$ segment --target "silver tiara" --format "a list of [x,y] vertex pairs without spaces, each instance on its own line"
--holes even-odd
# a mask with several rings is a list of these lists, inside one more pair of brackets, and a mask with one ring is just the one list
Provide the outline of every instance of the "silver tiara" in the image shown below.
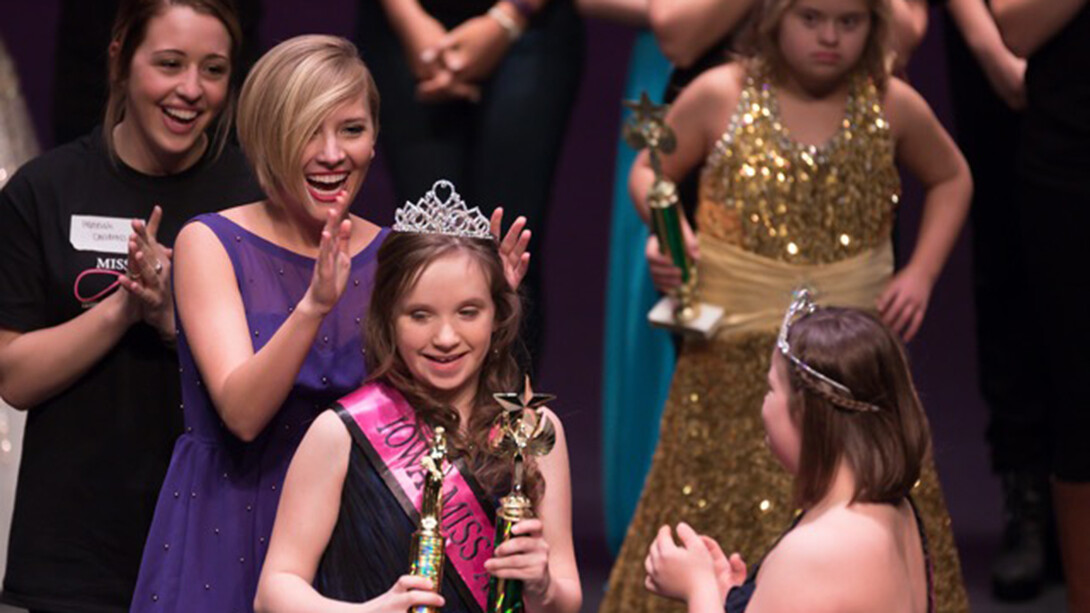
[[813,302],[811,291],[805,288],[799,288],[793,294],[793,300],[786,312],[783,321],[777,340],[777,348],[783,356],[798,368],[814,378],[828,385],[841,395],[843,402],[833,402],[839,407],[862,412],[879,412],[880,408],[872,404],[855,400],[850,388],[836,380],[818,371],[807,364],[793,353],[788,340],[790,328],[793,324],[817,310],[817,305]]
[[[483,215],[477,207],[469,208],[455,189],[453,183],[447,180],[438,180],[433,186],[416,204],[408,201],[395,212],[394,232],[440,234],[471,238],[486,239],[492,238],[489,219]],[[440,197],[439,191],[450,192],[444,197]]]

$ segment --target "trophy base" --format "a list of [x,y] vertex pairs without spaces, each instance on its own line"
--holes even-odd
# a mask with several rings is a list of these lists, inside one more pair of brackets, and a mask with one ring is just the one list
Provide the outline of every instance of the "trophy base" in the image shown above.
[[715,333],[724,314],[723,308],[718,306],[705,303],[695,303],[696,316],[685,322],[680,322],[676,315],[678,301],[673,296],[665,296],[657,302],[655,306],[648,312],[648,320],[653,326],[685,334],[699,336],[705,339],[711,339]]

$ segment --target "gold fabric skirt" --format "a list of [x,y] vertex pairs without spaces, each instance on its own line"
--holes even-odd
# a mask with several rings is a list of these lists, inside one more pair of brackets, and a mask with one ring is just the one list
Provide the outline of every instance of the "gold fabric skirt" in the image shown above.
[[[759,560],[788,525],[797,511],[791,501],[791,476],[783,470],[766,446],[761,411],[776,330],[756,325],[755,320],[772,321],[777,308],[781,316],[790,299],[790,290],[783,293],[783,306],[764,310],[764,316],[736,318],[714,341],[687,340],[680,355],[661,423],[660,438],[639,503],[612,571],[607,593],[599,611],[603,613],[683,612],[683,605],[653,595],[644,588],[644,557],[660,526],[684,521],[718,541],[726,552],[738,551],[750,565]],[[914,496],[925,524],[934,572],[937,612],[961,613],[969,610],[949,517],[932,461],[928,459]],[[776,262],[778,272],[749,276],[762,283],[775,276],[786,281],[808,280],[817,293],[819,304],[871,306],[884,283],[852,284],[853,296],[837,296],[838,278],[817,279],[829,270],[828,266],[796,267]],[[721,247],[702,240],[701,288],[709,281],[723,290],[748,294],[737,282],[719,284],[721,264],[736,271],[739,261],[729,253],[723,261]],[[879,269],[890,270],[892,259],[882,254],[869,253],[854,259],[856,264],[837,263],[841,273],[858,279],[873,277]],[[735,304],[743,298],[730,296],[724,303]],[[872,289],[863,296],[858,290],[865,285]],[[706,292],[702,299],[721,303]]]

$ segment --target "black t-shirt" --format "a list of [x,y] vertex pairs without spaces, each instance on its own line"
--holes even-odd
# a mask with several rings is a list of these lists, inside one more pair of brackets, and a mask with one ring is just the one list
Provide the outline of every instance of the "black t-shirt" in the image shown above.
[[[158,492],[182,424],[177,357],[150,326],[134,325],[110,352],[67,390],[29,410],[12,524],[2,601],[27,608],[60,611],[127,611]],[[185,221],[195,215],[261,199],[261,193],[239,150],[229,146],[218,159],[207,156],[182,174],[150,177],[109,159],[99,129],[25,164],[0,192],[0,327],[22,332],[55,326],[78,316],[101,299],[118,272],[125,271],[131,218],[147,219],[156,203],[165,211],[158,239],[170,246]]]
[[1044,186],[1086,196],[1090,196],[1090,123],[1090,6],[1083,8],[1066,26],[1029,58],[1026,76],[1027,106],[1023,127],[1020,167],[1023,175]]

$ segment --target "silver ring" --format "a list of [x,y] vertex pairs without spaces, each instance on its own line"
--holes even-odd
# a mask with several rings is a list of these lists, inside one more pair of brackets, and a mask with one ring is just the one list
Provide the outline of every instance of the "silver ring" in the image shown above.
[[161,261],[157,259],[155,262],[154,268],[154,272],[157,274],[161,273],[163,269],[163,265]]

